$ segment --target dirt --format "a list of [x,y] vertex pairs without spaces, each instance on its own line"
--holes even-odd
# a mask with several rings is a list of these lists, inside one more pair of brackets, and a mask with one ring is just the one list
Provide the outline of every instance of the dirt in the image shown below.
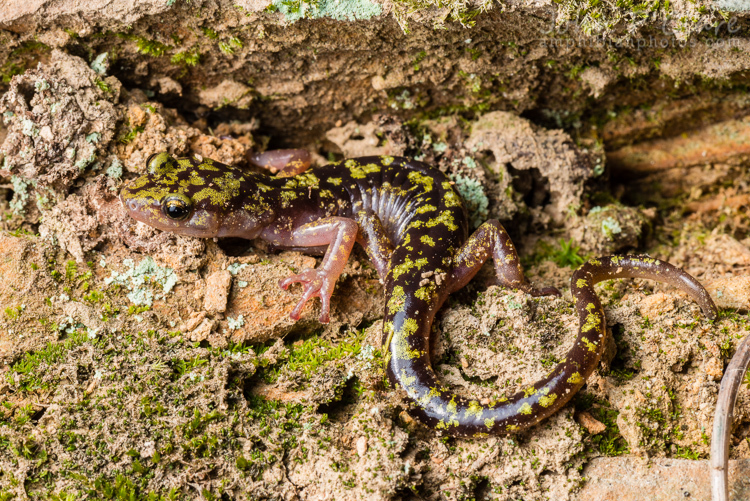
[[[750,248],[747,171],[748,103],[740,80],[748,61],[693,32],[680,35],[700,45],[668,52],[652,49],[553,47],[534,33],[546,20],[528,15],[529,5],[509,5],[478,16],[472,29],[448,21],[459,9],[420,11],[406,19],[395,4],[376,21],[288,20],[251,2],[229,10],[210,4],[111,4],[93,18],[62,3],[39,10],[4,12],[0,58],[9,74],[0,99],[0,216],[0,499],[116,498],[121,499],[576,499],[589,489],[585,467],[596,473],[592,484],[607,485],[595,465],[624,457],[631,461],[707,458],[714,403],[725,364],[748,329]],[[482,401],[509,394],[545,375],[568,351],[577,327],[567,280],[587,255],[644,251],[682,267],[705,283],[723,313],[715,323],[708,322],[694,303],[671,288],[645,280],[599,284],[611,335],[601,363],[582,391],[562,411],[523,434],[472,440],[453,439],[421,425],[410,416],[403,392],[384,383],[381,321],[385,300],[377,274],[361,249],[355,251],[335,289],[329,325],[319,324],[319,302],[307,305],[298,323],[289,319],[300,289],[280,290],[278,281],[321,260],[295,252],[273,253],[259,243],[192,239],[161,232],[130,219],[116,197],[123,183],[143,172],[150,154],[197,155],[249,168],[248,154],[272,146],[308,147],[317,163],[345,156],[380,154],[413,156],[446,171],[464,197],[473,227],[494,216],[509,229],[533,284],[559,287],[563,297],[536,298],[493,286],[490,266],[446,304],[436,322],[434,364],[445,383]],[[743,387],[735,410],[734,459],[750,458],[750,396]],[[447,27],[436,36],[430,25],[442,15]],[[192,51],[200,52],[199,65],[184,62]],[[600,27],[607,41],[625,36]],[[722,64],[697,65],[709,56]],[[675,1],[679,12],[693,8]]]

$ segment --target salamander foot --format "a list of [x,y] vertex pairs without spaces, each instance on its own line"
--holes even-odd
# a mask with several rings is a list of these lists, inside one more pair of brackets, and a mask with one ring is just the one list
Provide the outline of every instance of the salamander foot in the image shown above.
[[304,288],[301,300],[290,314],[291,318],[296,321],[299,320],[302,310],[307,301],[313,297],[320,297],[322,305],[319,320],[322,323],[329,323],[330,299],[335,281],[330,279],[329,275],[326,271],[307,268],[299,274],[291,276],[279,282],[280,287],[285,290],[293,283],[302,283]]

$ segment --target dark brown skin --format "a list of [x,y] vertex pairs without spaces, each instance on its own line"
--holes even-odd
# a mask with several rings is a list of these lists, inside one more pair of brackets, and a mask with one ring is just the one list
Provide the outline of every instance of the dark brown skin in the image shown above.
[[124,188],[121,197],[132,217],[163,230],[201,237],[232,236],[263,239],[276,247],[303,250],[327,250],[322,265],[281,281],[283,289],[296,281],[304,284],[303,296],[291,316],[297,320],[306,301],[315,296],[322,298],[321,322],[328,322],[330,295],[356,241],[365,248],[384,284],[387,296],[383,340],[388,349],[385,365],[390,382],[403,388],[414,405],[413,411],[425,424],[457,436],[503,434],[528,428],[561,408],[573,397],[596,367],[601,356],[606,328],[604,312],[592,285],[611,278],[648,278],[674,285],[695,299],[709,318],[716,318],[716,308],[704,288],[693,277],[665,262],[643,256],[614,256],[590,260],[574,273],[571,287],[581,325],[574,347],[549,376],[517,394],[485,405],[457,396],[440,383],[431,366],[429,347],[432,321],[449,294],[467,285],[488,258],[493,258],[499,285],[537,295],[559,294],[555,289],[534,290],[525,278],[512,242],[498,220],[487,221],[470,237],[464,203],[444,174],[420,162],[390,157],[370,157],[351,159],[302,172],[307,166],[297,153],[290,156],[298,163],[287,169],[288,154],[258,156],[257,163],[281,170],[286,177],[261,176],[208,160],[174,159],[164,152],[149,161],[149,173]]

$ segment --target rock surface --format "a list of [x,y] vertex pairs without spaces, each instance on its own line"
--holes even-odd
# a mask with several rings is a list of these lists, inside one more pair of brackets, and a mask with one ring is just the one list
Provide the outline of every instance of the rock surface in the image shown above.
[[[708,461],[696,461],[672,459],[608,458],[598,458],[589,463],[583,471],[588,480],[583,489],[577,494],[576,499],[591,501],[634,501],[639,500],[660,501],[682,501],[686,499],[702,501],[709,501],[711,497],[710,477]],[[747,476],[750,472],[750,460],[729,461],[729,480],[730,492],[729,501],[739,501],[750,498],[750,481]]]
[[[50,48],[83,55],[104,77],[107,71],[129,87],[151,91],[184,113],[232,112],[235,117],[259,117],[280,143],[298,146],[315,141],[329,128],[355,120],[364,125],[373,112],[393,112],[407,118],[444,115],[454,110],[469,112],[500,110],[531,113],[551,125],[573,125],[593,107],[610,114],[627,114],[671,104],[672,99],[659,99],[668,92],[681,99],[696,94],[696,85],[725,100],[737,99],[747,109],[741,88],[743,73],[748,69],[747,12],[722,12],[710,1],[674,0],[644,14],[638,4],[613,5],[581,0],[517,0],[496,4],[482,0],[452,0],[448,2],[388,0],[353,0],[309,2],[202,0],[188,3],[121,0],[113,2],[56,0],[52,2],[14,2],[0,14],[2,81],[48,57]],[[702,122],[692,120],[675,122],[680,132]],[[712,120],[722,119],[722,113],[713,112]],[[107,53],[108,64],[97,63]],[[737,112],[727,108],[724,118]]]

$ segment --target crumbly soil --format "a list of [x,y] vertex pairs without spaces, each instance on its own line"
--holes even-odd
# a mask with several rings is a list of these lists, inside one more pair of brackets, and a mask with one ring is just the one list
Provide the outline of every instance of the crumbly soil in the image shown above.
[[[749,327],[745,313],[750,307],[750,229],[746,212],[750,198],[750,117],[744,82],[750,60],[688,32],[679,36],[699,45],[671,51],[598,47],[543,48],[544,38],[528,34],[545,22],[522,5],[479,15],[472,30],[448,21],[445,31],[432,31],[433,17],[411,17],[409,36],[387,12],[371,21],[304,20],[294,24],[247,4],[242,10],[168,2],[118,16],[117,3],[96,18],[63,9],[6,15],[0,33],[8,42],[0,51],[4,80],[0,108],[0,499],[389,499],[575,500],[586,464],[598,457],[707,458],[716,396],[725,365]],[[612,281],[598,285],[611,334],[600,366],[572,402],[547,421],[520,435],[471,440],[453,439],[425,427],[411,417],[403,393],[384,382],[380,321],[384,305],[382,285],[362,249],[356,249],[333,294],[330,324],[318,323],[319,302],[308,304],[298,322],[289,319],[300,289],[280,290],[278,281],[321,260],[293,252],[273,253],[259,242],[199,240],[160,232],[130,219],[116,197],[122,185],[143,171],[148,155],[165,150],[179,157],[196,154],[249,168],[247,155],[270,145],[308,146],[317,162],[366,154],[412,155],[448,173],[465,199],[473,226],[497,217],[511,233],[533,284],[560,288],[563,297],[536,298],[495,287],[490,263],[467,288],[453,295],[436,319],[434,365],[448,386],[483,400],[511,394],[541,377],[565,357],[578,329],[567,280],[585,256],[642,251],[682,267],[706,285],[723,313],[712,324],[684,294],[649,281]],[[732,458],[750,458],[750,393],[743,387],[736,403]],[[600,29],[605,39],[643,34]],[[184,61],[195,50],[201,54],[194,66]],[[168,37],[171,19],[180,40]],[[749,42],[733,32],[740,48]]]

